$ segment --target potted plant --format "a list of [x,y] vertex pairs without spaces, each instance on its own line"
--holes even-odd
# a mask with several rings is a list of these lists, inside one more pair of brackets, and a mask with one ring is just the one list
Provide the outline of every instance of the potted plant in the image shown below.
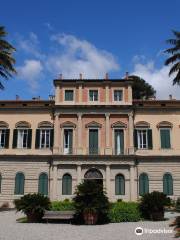
[[74,199],[73,200],[76,213],[75,215],[75,219],[76,223],[84,223],[89,225],[98,223],[99,224],[104,223],[108,221],[108,217],[109,203],[108,199],[103,190],[103,188],[101,184],[94,180],[85,180],[84,182],[78,185],[76,190]]
[[165,206],[166,205],[169,203],[169,198],[166,197],[166,195],[160,192],[156,191],[153,191],[155,192],[145,194],[142,198],[140,204],[140,210],[142,214],[142,215],[145,219],[154,220],[152,221],[157,221],[164,220],[164,216]]
[[27,217],[27,221],[30,222],[39,222],[41,221],[44,214],[44,211],[50,207],[50,202],[48,197],[41,194],[37,194],[35,193],[33,194],[29,194],[25,195],[19,199],[14,200],[15,208],[16,206],[17,211],[22,211]]

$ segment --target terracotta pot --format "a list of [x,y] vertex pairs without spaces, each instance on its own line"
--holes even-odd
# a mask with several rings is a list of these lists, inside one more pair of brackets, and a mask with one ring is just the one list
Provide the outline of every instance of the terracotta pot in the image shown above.
[[93,225],[97,223],[98,217],[97,213],[92,211],[85,211],[83,214],[84,219],[85,223],[85,224],[89,225]]
[[162,211],[158,211],[160,212],[152,212],[151,215],[151,219],[154,221],[159,221],[164,220],[164,212]]

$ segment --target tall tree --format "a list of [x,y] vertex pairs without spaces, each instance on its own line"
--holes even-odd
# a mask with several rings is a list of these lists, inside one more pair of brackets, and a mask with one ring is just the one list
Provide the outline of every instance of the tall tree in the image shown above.
[[149,99],[150,97],[154,97],[156,93],[155,89],[148,83],[143,79],[140,77],[135,75],[132,75],[128,77],[133,80],[132,91],[133,99]]
[[[7,33],[4,26],[0,26],[0,76],[5,79],[7,80],[10,77],[12,77],[12,74],[16,73],[16,71],[14,67],[15,61],[15,60],[12,55],[15,50],[15,49],[9,42],[5,40],[6,35],[7,37]],[[1,80],[0,82],[0,89],[4,89],[4,86]]]
[[169,76],[173,75],[171,74],[176,74],[173,80],[173,85],[178,84],[176,85],[180,85],[180,32],[176,31],[173,31],[174,36],[175,38],[167,40],[167,43],[172,45],[172,47],[164,51],[166,53],[170,54],[171,56],[165,61],[165,65],[173,64],[169,72]]

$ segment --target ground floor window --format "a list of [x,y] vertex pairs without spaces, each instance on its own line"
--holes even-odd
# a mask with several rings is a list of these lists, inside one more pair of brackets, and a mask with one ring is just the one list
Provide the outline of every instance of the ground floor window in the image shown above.
[[118,195],[125,195],[125,180],[123,175],[122,174],[118,174],[115,178],[115,194]]
[[141,175],[140,173],[139,180],[139,195],[142,196],[147,193],[149,193],[149,179],[147,174],[146,173],[142,173]]
[[15,179],[15,187],[14,194],[17,195],[23,195],[24,193],[24,188],[25,178],[23,173],[17,173]]
[[166,173],[165,175],[164,173],[163,180],[163,193],[167,195],[173,195],[173,179],[171,174],[170,173]]
[[65,174],[62,179],[62,194],[65,195],[72,195],[72,178],[70,174]]
[[44,195],[48,195],[48,175],[45,173],[41,173],[39,177],[38,190],[38,192]]

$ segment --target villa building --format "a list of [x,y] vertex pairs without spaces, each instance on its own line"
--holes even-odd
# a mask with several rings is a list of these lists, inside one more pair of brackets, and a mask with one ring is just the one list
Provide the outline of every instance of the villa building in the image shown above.
[[76,185],[85,179],[96,179],[102,183],[111,202],[120,199],[127,201],[135,201],[145,193],[157,190],[165,193],[175,200],[180,194],[180,100],[132,100],[132,80],[128,79],[62,79],[54,80],[55,92],[55,99],[46,101],[36,99],[29,101],[16,100],[12,101],[0,101],[0,205],[5,202],[12,204],[13,200],[27,193],[39,192],[49,196],[51,200],[60,200],[73,197]]

